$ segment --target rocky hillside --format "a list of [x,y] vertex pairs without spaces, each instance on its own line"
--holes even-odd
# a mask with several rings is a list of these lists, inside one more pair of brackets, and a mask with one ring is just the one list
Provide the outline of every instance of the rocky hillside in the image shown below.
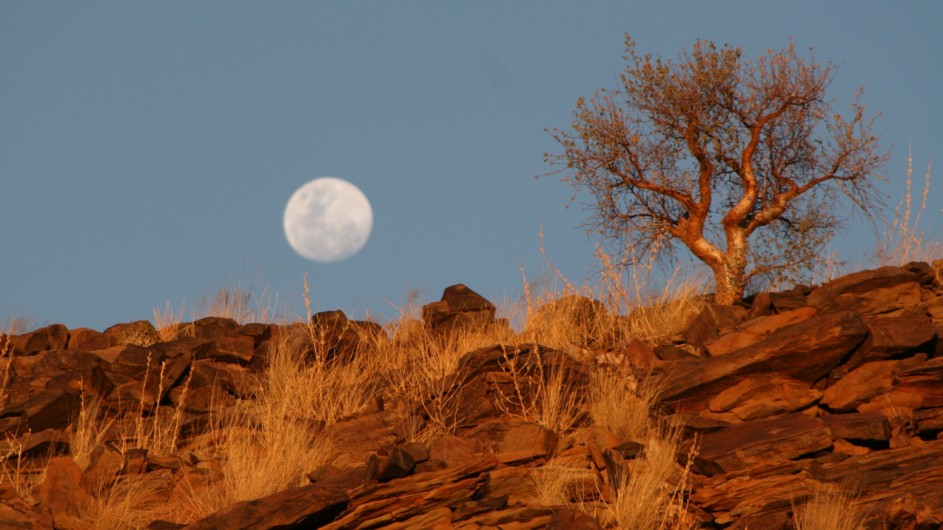
[[[339,311],[315,314],[309,324],[276,325],[207,318],[157,331],[147,321],[116,325],[102,332],[51,325],[27,334],[0,336],[0,451],[3,473],[0,485],[0,528],[104,528],[120,525],[159,529],[290,528],[415,528],[587,529],[633,525],[619,514],[629,500],[646,501],[652,487],[664,500],[641,507],[670,522],[669,527],[752,529],[794,528],[799,513],[826,493],[837,495],[837,506],[861,517],[864,529],[929,529],[943,526],[943,277],[939,261],[858,272],[817,287],[757,295],[737,307],[707,306],[671,340],[655,345],[625,338],[585,342],[572,350],[512,342],[514,335],[495,315],[495,306],[464,286],[449,287],[440,301],[425,306],[419,327],[443,344],[462,331],[487,329],[502,341],[461,353],[455,369],[408,400],[391,391],[406,375],[387,378],[370,403],[336,417],[292,417],[317,439],[330,441],[321,460],[312,459],[301,482],[266,496],[207,509],[197,501],[217,483],[235,479],[215,451],[230,438],[220,431],[263,433],[251,416],[226,416],[271,387],[277,345],[289,344],[300,363],[317,363],[337,371],[360,365],[364,387],[371,378],[371,355],[397,336],[375,323],[350,321]],[[633,435],[600,422],[593,389],[602,380],[619,382],[637,400],[651,395],[653,435]],[[664,441],[672,442],[667,477],[645,490],[639,478],[652,468]],[[123,506],[126,513],[112,524],[107,506]],[[579,313],[602,310],[592,301],[582,300]]]

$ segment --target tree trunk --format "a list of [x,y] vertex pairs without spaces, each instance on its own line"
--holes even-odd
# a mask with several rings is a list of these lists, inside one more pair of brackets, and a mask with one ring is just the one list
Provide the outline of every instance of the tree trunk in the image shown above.
[[746,246],[731,245],[723,260],[718,267],[713,268],[715,279],[715,290],[714,299],[715,303],[723,305],[732,305],[742,300],[745,286],[746,252]]

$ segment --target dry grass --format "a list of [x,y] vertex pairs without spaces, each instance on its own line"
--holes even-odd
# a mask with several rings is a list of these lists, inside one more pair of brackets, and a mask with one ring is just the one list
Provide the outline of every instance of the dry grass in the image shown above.
[[814,488],[810,499],[804,504],[794,507],[796,530],[856,530],[863,527],[866,516],[853,506],[853,496],[845,489],[833,484],[820,483],[818,487]]
[[[134,448],[146,449],[150,454],[161,455],[173,454],[178,448],[179,436],[185,416],[185,406],[186,394],[189,388],[189,377],[184,383],[181,396],[176,406],[172,409],[160,406],[160,399],[164,392],[163,386],[167,365],[166,361],[162,362],[160,370],[156,375],[158,379],[158,385],[154,396],[148,394],[148,384],[155,375],[151,373],[152,357],[148,351],[147,368],[142,384],[140,401],[136,404],[136,412],[133,424],[123,424],[119,431],[119,448],[122,452]],[[88,430],[105,429],[100,425],[91,425]],[[81,436],[94,436],[90,433]]]
[[538,504],[545,506],[579,506],[574,499],[579,499],[581,495],[581,485],[588,480],[592,480],[596,477],[593,472],[586,469],[580,469],[564,464],[559,464],[552,460],[544,465],[533,469],[532,473],[535,489],[535,499]]
[[[229,318],[243,324],[253,322],[272,322],[287,321],[287,317],[277,311],[278,304],[277,297],[272,294],[267,287],[261,288],[259,296],[253,296],[253,288],[238,287],[221,287],[212,298],[202,297],[197,301],[195,308],[190,311],[190,322],[207,317],[216,317]],[[163,307],[155,307],[153,311],[153,322],[162,341],[169,341],[184,336],[192,335],[193,328],[183,323],[187,313],[185,301],[176,310],[168,300]]]
[[[682,330],[706,304],[705,288],[708,284],[701,273],[688,274],[678,267],[665,277],[659,276],[654,256],[643,262],[633,259],[630,248],[625,256],[615,257],[598,248],[599,277],[593,284],[575,285],[549,263],[551,277],[538,286],[529,284],[524,273],[524,311],[522,339],[559,349],[579,357],[610,348],[632,339],[656,342],[672,336]],[[656,285],[656,278],[663,281]]]
[[[943,242],[940,238],[941,234],[929,232],[920,225],[925,213],[930,192],[932,167],[928,161],[919,207],[915,208],[913,190],[913,157],[909,152],[907,163],[904,196],[895,211],[895,216],[885,230],[875,252],[875,261],[881,265],[901,265],[914,261],[932,262],[943,258]],[[937,273],[943,277],[943,270]]]
[[641,442],[647,439],[652,428],[653,411],[658,395],[658,384],[653,378],[645,378],[640,385],[615,370],[599,369],[593,375],[589,389],[588,410],[591,419],[595,425],[608,428],[619,440],[633,440]]
[[89,524],[88,529],[97,530],[130,529],[147,528],[151,522],[165,514],[166,508],[162,506],[158,497],[156,485],[142,476],[128,476],[111,485],[100,487],[86,509],[82,519]]
[[570,373],[567,359],[561,359],[547,367],[540,356],[540,346],[535,346],[534,352],[525,360],[534,366],[524,367],[521,358],[509,356],[505,350],[503,371],[509,376],[513,390],[512,394],[504,396],[504,402],[498,402],[508,416],[527,422],[532,422],[564,435],[573,429],[584,416],[585,394],[575,379],[576,374]]
[[621,530],[640,530],[696,528],[697,522],[687,511],[684,496],[687,490],[693,453],[689,455],[688,463],[684,468],[678,465],[677,456],[681,440],[681,428],[672,426],[665,426],[650,430],[643,454],[621,473],[615,470],[609,472],[617,477],[615,481],[615,498],[606,507],[602,516]]
[[81,396],[81,408],[72,429],[70,444],[70,454],[77,465],[85,470],[91,462],[91,455],[95,448],[103,444],[111,427],[114,423],[114,418],[108,418],[104,416],[101,405],[101,399],[97,396],[90,396],[84,391]]

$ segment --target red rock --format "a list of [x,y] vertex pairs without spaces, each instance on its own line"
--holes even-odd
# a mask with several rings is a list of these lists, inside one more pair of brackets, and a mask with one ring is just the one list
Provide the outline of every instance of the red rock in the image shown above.
[[69,338],[69,348],[83,351],[98,350],[111,347],[117,345],[113,338],[93,329],[85,328],[75,328],[70,331]]
[[58,350],[65,349],[68,343],[69,333],[67,328],[61,324],[53,324],[25,334],[11,336],[7,339],[5,335],[0,335],[0,345],[4,340],[8,340],[12,347],[12,352],[14,356],[34,355],[42,351],[51,350]]
[[494,322],[496,310],[495,306],[483,297],[463,284],[458,284],[447,287],[444,291],[440,301],[425,305],[422,309],[422,314],[425,324],[431,329],[447,331],[454,328],[489,325]]
[[797,380],[776,374],[765,374],[747,378],[720,393],[709,402],[710,410],[714,412],[732,412],[741,420],[759,419],[776,414],[796,411],[807,407],[819,399],[822,393]]
[[429,450],[429,455],[430,461],[441,461],[451,468],[456,468],[468,465],[480,459],[480,455],[476,454],[474,446],[468,442],[460,438],[453,436],[442,436],[434,440],[431,444]]
[[227,335],[218,338],[213,341],[213,347],[210,354],[211,358],[218,361],[231,363],[248,364],[251,360],[255,352],[255,340],[253,337],[241,335]]
[[509,430],[501,443],[496,456],[499,462],[510,465],[547,458],[557,449],[558,438],[555,432],[545,427],[531,423],[514,426]]
[[662,402],[670,403],[681,411],[690,410],[697,411],[706,409],[709,397],[736,384],[748,376],[765,373],[779,373],[810,385],[825,376],[845,357],[867,337],[867,328],[858,314],[843,312],[810,319],[776,331],[765,340],[723,356],[685,361],[673,365],[665,375],[660,398]]
[[869,512],[880,518],[894,504],[904,500],[911,505],[910,513],[918,513],[943,521],[943,473],[943,440],[936,440],[919,445],[871,452],[865,455],[851,457],[839,462],[823,464],[812,469],[814,476],[820,480],[837,483],[853,484],[856,492],[856,501],[859,506],[867,506]]
[[699,347],[710,340],[718,336],[723,331],[731,330],[746,318],[747,310],[739,306],[727,306],[715,304],[708,304],[693,320],[682,333],[686,343]]
[[92,501],[91,496],[82,488],[81,481],[82,473],[71,457],[54,457],[48,462],[43,483],[38,487],[37,497],[41,505],[51,513],[56,529],[84,529],[91,527],[81,520]]
[[711,356],[720,356],[754,344],[769,337],[773,333],[785,327],[807,320],[816,314],[816,309],[809,307],[804,307],[788,311],[764,318],[760,318],[744,323],[737,331],[722,335],[704,345]]
[[832,443],[831,432],[826,424],[818,419],[802,413],[793,413],[779,416],[746,422],[718,431],[706,434],[701,439],[699,457],[717,464],[726,472],[746,468],[757,463],[772,461],[779,459],[792,459],[830,447]]
[[872,398],[888,392],[893,386],[895,370],[900,366],[900,361],[879,361],[864,364],[853,370],[826,389],[822,396],[821,403],[834,411],[851,411]]
[[936,336],[936,331],[928,317],[918,314],[911,314],[903,316],[889,317],[870,320],[867,324],[870,332],[869,336],[846,364],[851,368],[872,361],[882,360],[914,355],[916,353],[932,353],[930,349]]
[[821,418],[831,430],[834,438],[861,440],[889,440],[891,436],[891,429],[886,417],[878,412],[867,412],[863,413],[835,414],[825,414]]
[[867,270],[849,274],[826,283],[811,292],[807,298],[808,304],[821,310],[826,309],[836,304],[836,299],[842,295],[852,295],[871,292],[877,290],[892,288],[901,285],[912,283],[919,287],[917,275],[903,268],[887,266],[872,270]]
[[189,326],[189,330],[193,337],[198,339],[213,340],[228,334],[237,334],[240,327],[236,321],[230,318],[220,317],[205,317],[192,322]]

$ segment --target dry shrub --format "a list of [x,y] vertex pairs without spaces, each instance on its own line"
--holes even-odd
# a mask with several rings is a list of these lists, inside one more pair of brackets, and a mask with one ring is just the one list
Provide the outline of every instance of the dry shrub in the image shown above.
[[849,491],[834,484],[820,483],[812,491],[811,497],[804,505],[794,506],[796,530],[856,530],[863,527],[866,517],[852,505],[853,498]]

